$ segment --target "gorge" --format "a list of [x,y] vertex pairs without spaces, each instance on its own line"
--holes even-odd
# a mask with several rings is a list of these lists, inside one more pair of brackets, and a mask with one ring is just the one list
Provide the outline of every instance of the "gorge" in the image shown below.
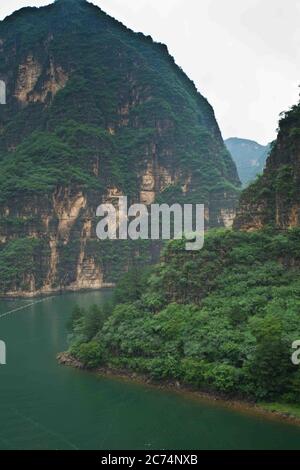
[[[140,33],[135,33],[86,0],[59,0],[43,8],[24,8],[0,22],[0,82],[5,83],[6,97],[0,108],[0,360],[1,391],[0,406],[0,449],[143,449],[300,449],[300,376],[299,359],[300,315],[300,172],[300,103],[281,115],[277,139],[268,149],[244,138],[224,143],[213,109],[169,53],[167,47]],[[176,204],[182,216],[184,205],[203,207],[205,237],[197,235],[201,250],[187,250],[187,239],[182,238],[162,243],[159,239],[127,239],[127,217]],[[99,220],[107,211],[113,214],[110,232],[122,237],[99,237]],[[117,204],[126,199],[126,218],[116,215]],[[235,155],[244,188],[242,192],[238,171],[228,149]],[[252,183],[253,166],[263,172]],[[246,163],[241,157],[240,148],[246,149]],[[171,230],[171,209],[167,226]],[[137,211],[130,214],[129,205]]]

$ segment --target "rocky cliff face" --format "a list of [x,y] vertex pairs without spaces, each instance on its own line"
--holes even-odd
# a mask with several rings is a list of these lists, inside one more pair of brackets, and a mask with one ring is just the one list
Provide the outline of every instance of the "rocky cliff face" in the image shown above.
[[194,85],[176,65],[163,44],[154,44],[151,38],[134,33],[96,7],[82,0],[59,0],[52,5],[42,8],[25,8],[0,23],[0,79],[5,81],[7,89],[7,104],[0,107],[0,293],[8,295],[33,295],[58,291],[110,286],[120,273],[128,268],[133,259],[150,262],[154,251],[149,243],[100,241],[96,237],[96,208],[100,203],[116,200],[116,196],[127,195],[130,202],[194,202],[206,204],[206,226],[231,226],[234,217],[238,194],[239,182],[235,166],[225,147],[211,106],[197,91]]
[[262,176],[253,184],[242,193],[240,204],[234,224],[234,227],[245,230],[254,230],[267,226],[271,226],[280,229],[286,229],[299,226],[300,220],[300,108],[300,104],[292,108],[289,112],[285,113],[279,123],[279,131],[277,141],[273,144],[271,153],[267,161],[266,168]]

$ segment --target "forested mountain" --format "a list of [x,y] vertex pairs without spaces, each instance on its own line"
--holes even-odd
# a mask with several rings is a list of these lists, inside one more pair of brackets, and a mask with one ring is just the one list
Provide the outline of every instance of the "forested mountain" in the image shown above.
[[258,229],[267,225],[271,226],[277,229],[285,229],[293,227],[298,227],[300,224],[300,201],[299,197],[300,179],[300,104],[294,106],[291,110],[283,114],[279,123],[279,132],[276,142],[272,145],[272,150],[268,159],[264,173],[251,185],[243,192],[240,203],[238,214],[235,221],[235,227],[248,230]]
[[120,273],[128,268],[132,259],[142,255],[144,262],[151,261],[152,249],[133,243],[99,242],[96,237],[96,208],[100,203],[114,201],[116,196],[125,195],[133,202],[172,201],[206,203],[206,227],[231,226],[234,217],[240,183],[235,166],[224,144],[212,108],[170,56],[165,45],[154,43],[150,37],[134,33],[96,7],[82,0],[57,0],[54,4],[41,8],[24,8],[0,23],[0,78],[7,83],[7,104],[0,107],[0,293],[12,295],[33,295],[67,289],[98,288],[114,282]]
[[154,380],[171,380],[206,391],[260,401],[280,401],[281,405],[300,403],[300,368],[292,362],[293,342],[300,339],[300,246],[299,207],[299,109],[299,104],[286,114],[280,122],[280,130],[263,175],[242,194],[241,203],[234,230],[211,230],[206,234],[204,248],[197,252],[186,252],[183,240],[170,242],[163,253],[160,263],[149,273],[142,274],[132,270],[117,287],[114,305],[104,309],[86,311],[76,310],[71,327],[72,336],[69,353],[88,367],[99,366],[145,374]]
[[237,138],[230,138],[225,140],[225,144],[233,159],[237,167],[238,173],[243,186],[246,186],[255,179],[256,176],[262,173],[265,166],[266,160],[270,151],[270,145],[263,146],[252,140]]
[[196,387],[200,390],[259,401],[266,400],[280,400],[291,403],[300,403],[300,369],[292,363],[292,343],[300,338],[300,309],[300,229],[294,229],[284,234],[275,234],[271,231],[243,232],[226,230],[210,231],[206,236],[204,249],[197,252],[186,252],[183,241],[171,241],[159,263],[152,272],[131,271],[120,283],[115,294],[115,305],[104,308],[95,307],[88,311],[78,309],[74,313],[71,329],[71,342],[69,353],[87,367],[105,367],[113,370],[144,374],[155,381],[177,381],[181,384]]

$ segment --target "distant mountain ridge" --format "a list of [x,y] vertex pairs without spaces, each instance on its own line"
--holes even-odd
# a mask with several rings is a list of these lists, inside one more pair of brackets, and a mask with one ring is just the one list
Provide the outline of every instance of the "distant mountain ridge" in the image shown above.
[[252,140],[234,137],[225,140],[225,144],[233,159],[236,164],[239,176],[244,187],[254,180],[257,175],[262,173],[265,166],[266,160],[270,150],[270,144],[264,146]]

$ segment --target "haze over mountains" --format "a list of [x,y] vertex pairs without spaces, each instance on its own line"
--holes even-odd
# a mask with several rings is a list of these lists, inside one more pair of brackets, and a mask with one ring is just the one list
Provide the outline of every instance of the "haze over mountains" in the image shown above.
[[261,145],[253,140],[238,138],[233,138],[225,139],[225,144],[233,159],[237,167],[238,173],[243,186],[246,186],[255,179],[257,175],[262,173],[269,153],[271,148],[270,144],[265,146]]

